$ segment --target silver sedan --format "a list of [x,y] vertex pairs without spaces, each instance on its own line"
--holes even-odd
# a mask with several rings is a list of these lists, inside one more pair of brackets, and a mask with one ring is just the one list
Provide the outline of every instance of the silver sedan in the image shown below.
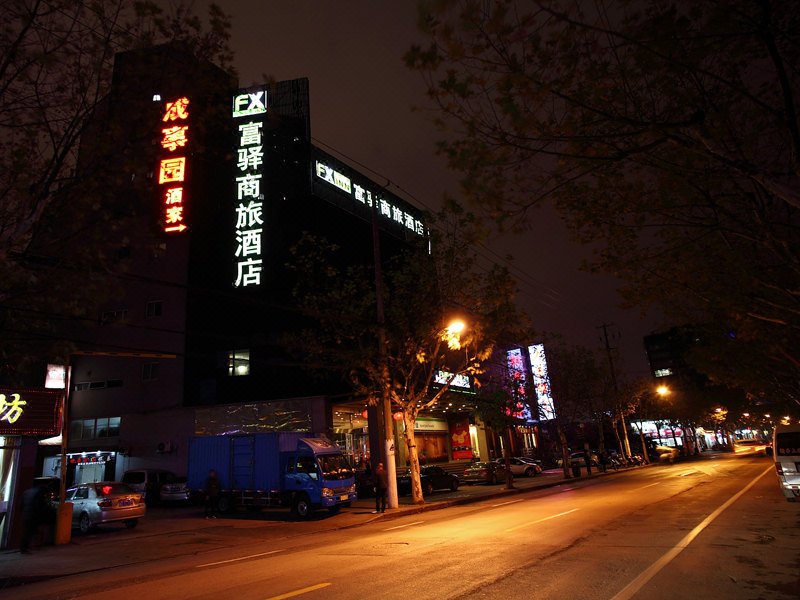
[[129,528],[135,527],[139,519],[145,516],[145,504],[142,494],[133,490],[126,484],[119,482],[97,482],[81,484],[66,491],[66,501],[73,503],[73,527],[80,529],[81,533],[86,533],[94,526],[105,523],[122,522]]

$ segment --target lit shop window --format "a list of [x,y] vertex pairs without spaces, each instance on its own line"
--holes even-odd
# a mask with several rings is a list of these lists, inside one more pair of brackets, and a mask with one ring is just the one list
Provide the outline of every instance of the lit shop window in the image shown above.
[[249,350],[236,350],[228,352],[228,376],[244,376],[250,374],[250,354]]

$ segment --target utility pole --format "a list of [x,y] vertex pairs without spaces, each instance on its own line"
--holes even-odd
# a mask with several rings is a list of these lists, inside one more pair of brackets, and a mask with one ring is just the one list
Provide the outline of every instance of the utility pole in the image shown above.
[[[619,400],[619,390],[617,381],[613,356],[613,351],[617,349],[611,346],[609,340],[608,328],[614,324],[604,323],[597,327],[603,329],[603,339],[609,365],[612,386],[615,394],[615,399]],[[620,421],[623,437],[624,449],[626,456],[631,456],[631,452],[629,440],[623,412],[621,406],[618,406],[618,416]]]
[[387,504],[389,508],[399,508],[395,460],[394,429],[391,409],[390,378],[386,348],[386,338],[380,242],[377,213],[377,198],[373,198],[373,204],[371,214],[372,226],[374,267],[376,298],[376,317],[378,329],[378,353],[381,376],[381,397],[377,406],[377,416],[379,431],[379,438],[383,447],[379,449],[378,455],[383,457],[388,481],[387,498]]

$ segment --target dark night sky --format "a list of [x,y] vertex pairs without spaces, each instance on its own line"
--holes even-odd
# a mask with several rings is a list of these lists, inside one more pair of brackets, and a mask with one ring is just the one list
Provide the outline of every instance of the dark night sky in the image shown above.
[[[419,75],[406,69],[401,58],[412,43],[424,41],[415,26],[415,2],[378,2],[365,0],[328,2],[305,0],[225,0],[219,3],[233,16],[233,45],[241,87],[264,81],[265,76],[281,80],[308,77],[310,86],[312,135],[315,144],[350,163],[379,183],[392,182],[391,191],[424,208],[435,207],[446,190],[458,195],[457,176],[447,170],[444,160],[435,154],[434,144],[438,134],[422,111],[412,111],[412,107],[426,106],[425,90]],[[533,213],[531,231],[520,235],[509,234],[492,243],[498,255],[484,254],[494,261],[510,252],[515,257],[513,270],[520,282],[520,305],[530,314],[537,329],[558,332],[577,343],[597,348],[602,332],[597,326],[607,322],[623,357],[623,370],[633,376],[646,375],[647,365],[641,338],[656,326],[654,319],[641,320],[636,312],[620,310],[615,280],[578,271],[579,263],[589,252],[572,242],[553,211],[542,209]]]

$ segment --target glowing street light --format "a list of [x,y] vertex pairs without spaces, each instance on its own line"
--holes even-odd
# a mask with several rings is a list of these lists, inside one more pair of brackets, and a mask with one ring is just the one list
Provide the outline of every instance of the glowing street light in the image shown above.
[[656,390],[656,391],[660,396],[664,397],[668,396],[671,392],[671,390],[665,385],[660,385]]
[[441,340],[446,342],[448,346],[451,350],[456,350],[461,348],[460,334],[466,329],[466,325],[463,320],[457,319],[453,319],[441,333]]

